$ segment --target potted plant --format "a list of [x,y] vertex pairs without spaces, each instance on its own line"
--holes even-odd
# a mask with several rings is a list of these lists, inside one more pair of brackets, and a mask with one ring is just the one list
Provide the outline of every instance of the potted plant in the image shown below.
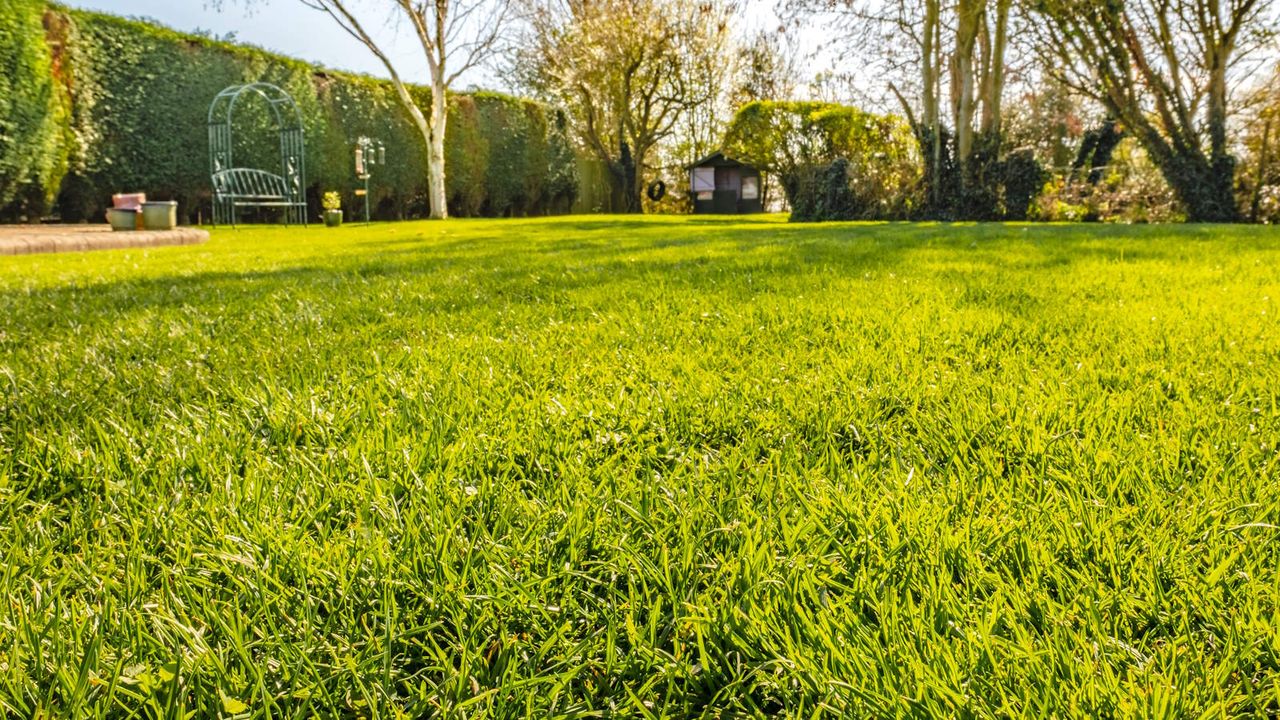
[[342,224],[343,214],[341,207],[341,201],[340,194],[335,191],[325,192],[322,198],[322,206],[324,210],[324,221],[327,227],[337,227]]
[[143,224],[146,230],[171,230],[175,228],[177,223],[177,201],[149,201],[142,203]]
[[138,229],[138,222],[140,215],[140,211],[135,209],[115,208],[108,208],[106,212],[107,219],[113,231],[132,231]]
[[139,230],[143,228],[142,208],[147,199],[145,193],[124,193],[112,195],[112,207],[107,209],[106,217],[114,231],[126,231]]

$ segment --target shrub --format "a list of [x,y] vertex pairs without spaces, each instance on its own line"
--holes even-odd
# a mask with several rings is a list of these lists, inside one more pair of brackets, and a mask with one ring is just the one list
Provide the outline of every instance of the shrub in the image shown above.
[[1027,220],[1032,205],[1047,180],[1047,174],[1029,149],[1012,153],[1000,163],[1000,183],[1003,188],[1003,217],[1009,220]]
[[777,176],[793,212],[792,220],[877,219],[904,216],[913,208],[920,167],[908,126],[897,117],[874,115],[852,107],[822,102],[760,102],[748,103],[739,110],[727,131],[725,145],[727,154]]
[[1134,139],[1126,139],[1118,145],[1111,158],[1111,164],[1100,174],[1097,185],[1089,183],[1085,177],[1057,178],[1046,184],[1031,213],[1033,219],[1052,221],[1112,222],[1129,224],[1179,222],[1187,217],[1184,209],[1162,174],[1147,157],[1139,144]]
[[842,221],[857,219],[866,215],[865,203],[854,194],[850,163],[845,158],[839,158],[826,166],[808,166],[790,175],[788,181],[784,182],[784,191],[792,199],[791,220],[798,222]]

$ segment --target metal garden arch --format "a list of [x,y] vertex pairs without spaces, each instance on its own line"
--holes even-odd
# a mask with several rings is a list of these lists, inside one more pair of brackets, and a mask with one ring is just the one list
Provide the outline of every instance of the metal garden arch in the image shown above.
[[[226,88],[213,99],[208,112],[208,128],[211,173],[214,191],[213,214],[214,223],[235,223],[237,207],[283,207],[286,222],[306,223],[304,133],[301,114],[296,103],[286,91],[271,83],[255,82]],[[281,162],[279,175],[260,169],[236,167],[233,157],[234,121],[236,106],[242,96],[253,93],[261,96],[268,104],[279,139]]]

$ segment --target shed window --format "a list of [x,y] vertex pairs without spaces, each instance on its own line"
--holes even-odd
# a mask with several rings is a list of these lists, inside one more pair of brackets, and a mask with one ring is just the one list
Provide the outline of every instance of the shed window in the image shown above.
[[755,176],[743,176],[741,183],[741,198],[744,200],[757,200],[759,197],[759,189],[758,184],[759,178]]
[[715,189],[715,177],[716,175],[714,167],[699,167],[692,170],[692,189],[694,193],[705,192],[713,192]]

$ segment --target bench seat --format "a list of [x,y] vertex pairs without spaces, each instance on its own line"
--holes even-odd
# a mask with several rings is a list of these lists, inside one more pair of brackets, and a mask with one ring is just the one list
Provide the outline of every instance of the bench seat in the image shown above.
[[259,169],[233,168],[213,173],[214,199],[215,205],[228,212],[232,226],[236,225],[237,216],[236,209],[243,207],[278,207],[286,209],[285,224],[289,224],[290,216],[295,212],[305,226],[306,222],[306,205],[298,191],[291,192],[286,178]]

